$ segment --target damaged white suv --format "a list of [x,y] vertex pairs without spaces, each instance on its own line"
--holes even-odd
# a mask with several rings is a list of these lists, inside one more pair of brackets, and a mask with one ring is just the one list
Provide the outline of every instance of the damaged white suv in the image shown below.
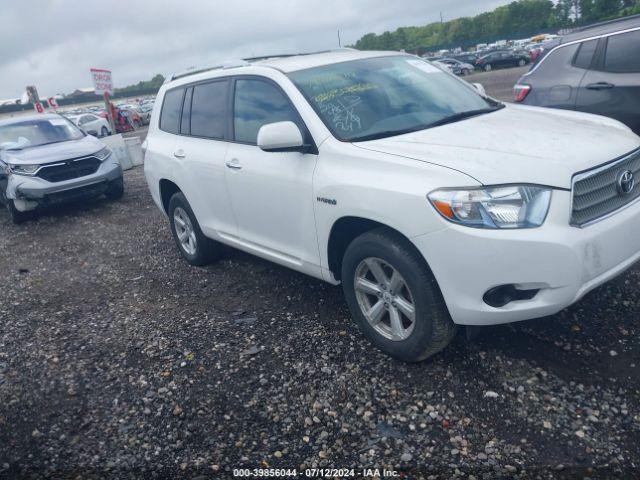
[[382,350],[402,360],[419,361],[445,348],[459,325],[484,325],[518,321],[552,314],[579,300],[585,293],[622,272],[640,258],[640,163],[640,138],[619,122],[595,115],[502,104],[479,93],[473,86],[411,55],[346,50],[259,60],[175,76],[160,89],[146,142],[145,172],[154,201],[169,218],[173,236],[184,258],[193,265],[204,265],[219,256],[221,242],[335,284],[341,283],[351,312],[367,336]]

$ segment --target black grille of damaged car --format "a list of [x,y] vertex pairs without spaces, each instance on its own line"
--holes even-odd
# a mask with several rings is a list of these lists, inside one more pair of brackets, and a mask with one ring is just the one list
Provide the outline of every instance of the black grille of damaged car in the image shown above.
[[614,212],[624,207],[640,197],[640,149],[611,163],[580,174],[575,176],[573,182],[573,197],[571,225],[581,227],[587,224]]
[[60,182],[90,175],[96,172],[100,165],[101,161],[95,157],[92,156],[68,160],[45,165],[38,171],[37,176],[50,182]]

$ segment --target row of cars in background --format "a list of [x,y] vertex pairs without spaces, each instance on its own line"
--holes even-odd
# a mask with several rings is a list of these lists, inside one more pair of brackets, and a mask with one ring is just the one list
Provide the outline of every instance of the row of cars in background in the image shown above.
[[471,74],[477,69],[485,71],[490,71],[497,68],[521,67],[531,63],[533,61],[530,53],[524,50],[518,49],[503,49],[477,53],[466,53],[457,55],[450,57],[426,57],[431,61],[457,75],[465,76]]
[[[154,98],[145,98],[135,102],[123,103],[118,103],[114,105],[114,109],[116,120],[116,133],[124,133],[135,130],[145,125],[149,124],[154,102]],[[110,135],[114,133],[109,125],[107,112],[102,106],[90,106],[85,108],[61,111],[60,113],[91,135],[98,137],[102,137]]]

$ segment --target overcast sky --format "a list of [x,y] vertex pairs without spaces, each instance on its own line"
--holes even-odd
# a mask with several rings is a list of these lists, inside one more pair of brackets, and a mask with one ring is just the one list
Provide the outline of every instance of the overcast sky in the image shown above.
[[340,29],[343,45],[352,43],[368,32],[381,33],[401,26],[422,25],[439,20],[441,10],[445,20],[476,14],[509,2],[505,0],[227,0],[117,0],[109,2],[89,0],[3,0],[0,19],[0,99],[20,97],[26,85],[36,85],[41,96],[71,92],[76,88],[91,87],[90,67],[112,69],[116,88],[152,78],[155,73],[165,74],[194,66],[210,65],[221,61],[265,54],[319,50],[337,47],[337,30]]

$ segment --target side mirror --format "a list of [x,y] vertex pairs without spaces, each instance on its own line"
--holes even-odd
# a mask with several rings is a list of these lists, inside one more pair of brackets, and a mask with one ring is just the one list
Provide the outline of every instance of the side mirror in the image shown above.
[[483,96],[487,96],[485,89],[482,84],[478,83],[472,83],[473,87]]
[[260,149],[267,152],[281,152],[304,151],[305,147],[301,131],[296,124],[290,121],[284,121],[265,125],[260,128],[257,138],[257,144]]

